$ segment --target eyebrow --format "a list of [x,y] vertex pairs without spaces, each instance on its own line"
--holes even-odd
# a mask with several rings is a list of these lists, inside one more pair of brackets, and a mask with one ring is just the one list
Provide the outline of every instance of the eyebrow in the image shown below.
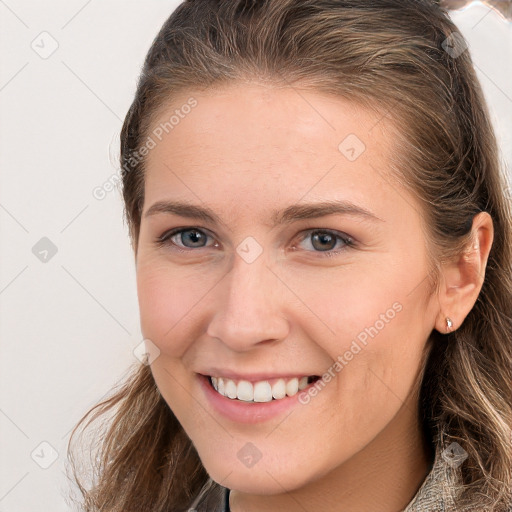
[[[357,216],[368,220],[385,222],[369,210],[363,207],[346,200],[330,200],[317,203],[299,204],[292,205],[281,211],[274,211],[271,216],[272,226],[274,227],[280,224],[288,224],[295,221],[316,218],[334,214],[349,215]],[[148,209],[144,215],[145,218],[158,214],[173,214],[188,218],[200,220],[211,223],[224,224],[219,216],[209,208],[184,202],[176,201],[160,201],[155,203]]]

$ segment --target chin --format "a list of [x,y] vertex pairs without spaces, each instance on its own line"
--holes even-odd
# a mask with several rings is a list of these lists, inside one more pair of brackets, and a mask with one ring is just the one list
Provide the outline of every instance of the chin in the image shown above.
[[275,466],[271,464],[265,464],[261,461],[251,468],[246,468],[237,460],[231,464],[225,464],[219,465],[215,463],[211,465],[203,464],[210,477],[221,486],[244,493],[258,495],[273,495],[282,494],[300,488],[308,483],[307,475],[304,475],[304,466],[299,464],[295,466],[295,473],[290,472],[287,468],[283,468],[276,470]]

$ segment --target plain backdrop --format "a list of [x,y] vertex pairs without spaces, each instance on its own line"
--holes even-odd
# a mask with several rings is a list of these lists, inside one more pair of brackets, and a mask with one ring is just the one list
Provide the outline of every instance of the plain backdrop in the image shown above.
[[[49,0],[44,2],[0,0],[0,171],[0,260],[0,512],[58,512],[72,509],[65,503],[69,485],[63,468],[70,431],[82,415],[103,397],[137,359],[133,351],[141,342],[134,264],[123,213],[120,190],[109,186],[118,171],[119,131],[132,98],[143,59],[158,29],[179,3],[175,1],[95,0]],[[466,37],[490,107],[502,150],[502,159],[510,174],[512,162],[512,24],[477,2],[451,15]]]

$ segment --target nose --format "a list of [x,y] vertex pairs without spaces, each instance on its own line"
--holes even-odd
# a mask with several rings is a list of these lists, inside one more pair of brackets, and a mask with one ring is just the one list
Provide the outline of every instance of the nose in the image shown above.
[[285,286],[268,266],[263,254],[255,261],[248,263],[236,253],[231,269],[218,285],[215,313],[209,323],[207,331],[208,335],[219,339],[235,351],[249,351],[260,343],[285,339],[290,331],[283,306]]

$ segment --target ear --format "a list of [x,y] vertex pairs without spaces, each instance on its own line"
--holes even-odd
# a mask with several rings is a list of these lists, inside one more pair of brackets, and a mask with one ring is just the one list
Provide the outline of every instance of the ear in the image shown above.
[[[494,236],[492,217],[486,212],[480,212],[473,218],[470,242],[456,260],[442,265],[441,276],[441,283],[438,293],[440,310],[436,319],[435,328],[441,333],[447,333],[460,327],[466,317],[473,307],[481,290],[484,280],[486,267]],[[452,321],[451,327],[447,325],[447,317]]]

